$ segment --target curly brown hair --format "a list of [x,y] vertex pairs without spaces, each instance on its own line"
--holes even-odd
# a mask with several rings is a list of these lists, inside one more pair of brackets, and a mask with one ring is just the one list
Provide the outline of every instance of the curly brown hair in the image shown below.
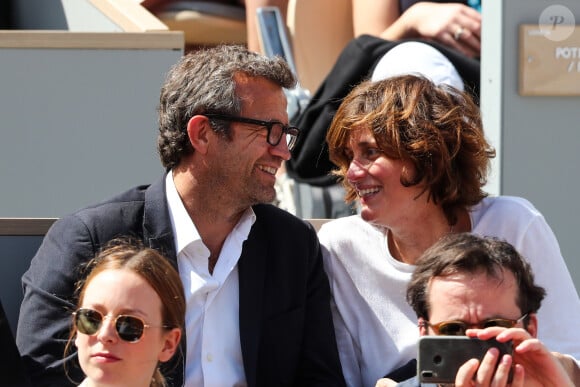
[[339,168],[332,172],[338,176],[346,189],[346,200],[351,203],[356,197],[356,191],[345,178],[352,158],[349,154],[347,146],[354,131],[361,129],[370,129],[380,149],[387,157],[410,162],[414,170],[403,170],[400,181],[406,187],[422,184],[432,202],[441,205],[450,224],[456,224],[456,210],[477,204],[487,195],[482,189],[486,182],[491,158],[495,157],[495,150],[489,145],[484,136],[479,108],[468,94],[446,85],[436,85],[425,77],[413,75],[403,75],[375,82],[366,81],[355,87],[343,101],[332,122],[326,137],[331,161]]

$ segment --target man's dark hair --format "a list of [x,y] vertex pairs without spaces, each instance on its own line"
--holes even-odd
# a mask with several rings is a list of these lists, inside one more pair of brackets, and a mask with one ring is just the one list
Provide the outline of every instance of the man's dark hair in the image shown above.
[[[222,45],[213,48],[197,50],[183,57],[169,72],[161,91],[159,109],[159,133],[157,143],[158,152],[164,167],[170,169],[177,165],[183,157],[193,152],[187,133],[187,124],[192,116],[210,113],[233,115],[239,115],[242,107],[242,102],[236,93],[236,76],[245,76],[253,78],[264,78],[284,88],[295,87],[296,79],[286,62],[278,57],[270,58],[248,50],[244,46]],[[230,139],[229,124],[212,120],[212,129]]]
[[504,272],[509,271],[514,275],[518,289],[516,302],[522,313],[535,313],[541,307],[541,302],[545,295],[545,290],[534,283],[534,276],[530,266],[510,243],[491,237],[483,237],[468,233],[458,233],[445,236],[423,253],[418,262],[407,289],[407,302],[412,306],[418,317],[429,320],[429,299],[428,290],[431,280],[436,277],[443,277],[458,273],[467,273],[474,274],[484,272],[490,277],[502,281]]

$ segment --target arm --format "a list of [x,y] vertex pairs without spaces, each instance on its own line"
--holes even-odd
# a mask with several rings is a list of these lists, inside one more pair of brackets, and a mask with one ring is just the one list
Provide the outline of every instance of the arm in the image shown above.
[[353,24],[355,38],[364,34],[379,36],[398,19],[400,14],[399,0],[352,0]]
[[[63,367],[64,361],[64,348],[69,336],[71,321],[71,314],[75,305],[73,298],[74,286],[78,276],[78,265],[93,257],[94,253],[93,247],[85,227],[77,218],[69,217],[58,221],[52,226],[22,279],[24,291],[24,297],[20,312],[16,339],[26,370],[34,386],[66,386],[73,385],[66,375]],[[78,367],[73,366],[76,361],[67,363],[70,377],[79,382],[83,377]]]
[[360,350],[357,350],[358,346],[349,331],[343,319],[339,309],[335,301],[333,293],[334,285],[335,281],[333,265],[333,258],[330,251],[323,245],[321,245],[324,267],[329,279],[331,299],[330,303],[333,321],[340,360],[345,379],[349,386],[362,386],[363,383],[360,368]]
[[531,264],[535,277],[535,282],[546,289],[546,296],[537,314],[539,323],[537,336],[550,350],[572,355],[576,360],[580,359],[580,334],[575,324],[563,323],[562,316],[566,316],[566,321],[580,321],[580,299],[561,253],[558,242],[553,232],[543,217],[538,215],[529,223],[518,241],[514,245],[526,260]]
[[[449,47],[457,50],[470,57],[476,57],[480,55],[481,43],[481,14],[468,6],[458,3],[446,3],[418,2],[401,14],[397,0],[382,0],[379,6],[375,0],[353,0],[353,23],[355,31],[355,37],[364,33],[378,36],[384,39],[393,41],[408,38],[422,38],[439,42]],[[455,40],[454,35],[458,28],[464,28],[460,39]]]
[[577,360],[572,357],[568,355],[556,352],[552,352],[552,353],[564,368],[569,377],[573,381],[575,386],[580,386],[580,367]]

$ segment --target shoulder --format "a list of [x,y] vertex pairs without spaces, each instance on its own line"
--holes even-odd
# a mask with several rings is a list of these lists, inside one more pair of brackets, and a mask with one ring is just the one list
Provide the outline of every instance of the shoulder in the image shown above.
[[126,234],[130,234],[137,224],[142,224],[145,195],[148,186],[138,186],[130,189],[120,194],[101,202],[84,208],[63,217],[55,222],[49,233],[59,232],[72,233],[87,233],[93,235],[94,238],[103,240],[110,239],[107,236],[97,237],[96,234],[106,234],[112,236]]
[[518,248],[522,249],[524,244],[546,241],[546,236],[552,234],[551,230],[544,217],[528,200],[518,197],[510,196],[488,197],[472,208],[470,213],[472,221],[472,232],[483,235],[494,236],[507,240]]
[[373,234],[381,234],[381,231],[377,228],[364,220],[358,214],[346,217],[338,218],[330,221],[323,224],[318,233],[320,240],[330,243],[346,239],[354,239],[358,236]]
[[484,199],[478,204],[472,208],[472,213],[487,214],[491,213],[498,214],[503,214],[507,216],[519,216],[532,217],[541,216],[541,214],[533,204],[525,198],[513,196],[499,196],[495,197],[488,197]]
[[267,204],[259,204],[252,207],[256,217],[255,227],[263,232],[270,234],[284,234],[291,237],[298,233],[298,235],[311,234],[315,235],[316,234],[312,225],[308,222],[288,212],[273,205]]
[[106,218],[129,218],[134,216],[136,212],[142,211],[145,201],[145,192],[149,186],[139,186],[130,189],[122,193],[94,205],[83,208],[72,215],[84,220],[89,221],[97,222],[101,219]]
[[255,257],[261,255],[268,256],[270,270],[276,268],[280,276],[287,276],[292,272],[294,276],[299,272],[303,274],[309,272],[304,268],[317,263],[321,259],[320,246],[315,230],[311,224],[277,207],[267,204],[260,204],[252,207],[254,211],[256,218],[249,235],[244,245],[244,251]]

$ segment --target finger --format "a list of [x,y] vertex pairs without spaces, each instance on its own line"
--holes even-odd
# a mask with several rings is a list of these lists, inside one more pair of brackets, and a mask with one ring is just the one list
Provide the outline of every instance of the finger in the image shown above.
[[461,23],[464,27],[469,29],[474,35],[478,37],[478,40],[481,40],[481,14],[477,11],[470,7],[466,6],[467,7],[462,8],[461,18],[457,21]]
[[466,335],[470,337],[476,337],[483,340],[487,340],[491,338],[493,338],[497,336],[502,332],[506,330],[506,328],[496,327],[490,327],[488,328],[483,329],[479,329],[471,328],[466,330]]
[[472,386],[472,381],[478,369],[479,363],[478,359],[471,359],[463,364],[458,370],[455,380],[455,387],[461,387]]
[[540,340],[533,338],[525,340],[518,344],[514,349],[518,354],[523,354],[527,352],[536,352],[540,353],[549,354],[550,352],[543,344]]
[[382,378],[377,381],[375,387],[390,387],[395,386],[398,384],[392,380],[387,378]]
[[472,53],[468,50],[454,38],[453,33],[448,32],[444,32],[436,37],[437,40],[443,44],[455,50],[460,52],[464,55],[471,57],[472,57]]
[[468,27],[464,27],[461,34],[459,34],[457,41],[465,46],[469,50],[475,53],[479,54],[481,49],[481,44],[479,39],[473,33]]
[[486,353],[483,358],[480,365],[475,378],[476,386],[488,386],[491,382],[494,375],[495,369],[498,362],[499,354],[499,350],[496,348],[490,348]]
[[476,337],[482,340],[487,340],[492,338],[496,338],[500,342],[505,342],[511,340],[516,340],[521,341],[530,338],[529,333],[525,330],[521,328],[514,328],[492,327],[482,329],[470,329],[466,330],[466,335],[470,337]]
[[508,385],[508,379],[513,359],[510,355],[504,355],[500,360],[498,365],[495,371],[491,385],[493,387],[502,387]]
[[466,32],[465,28],[459,25],[456,25],[448,31],[446,31],[437,36],[437,40],[446,45],[456,50],[469,57],[474,57],[479,55],[479,50],[475,50],[468,44],[463,41],[463,36]]
[[511,340],[515,342],[519,342],[527,340],[533,337],[523,328],[508,328],[510,329],[501,328],[499,329],[503,329],[496,335],[496,339],[501,342],[505,342]]
[[519,364],[515,364],[513,368],[513,378],[510,386],[513,387],[523,387],[524,385],[525,371],[523,366]]

